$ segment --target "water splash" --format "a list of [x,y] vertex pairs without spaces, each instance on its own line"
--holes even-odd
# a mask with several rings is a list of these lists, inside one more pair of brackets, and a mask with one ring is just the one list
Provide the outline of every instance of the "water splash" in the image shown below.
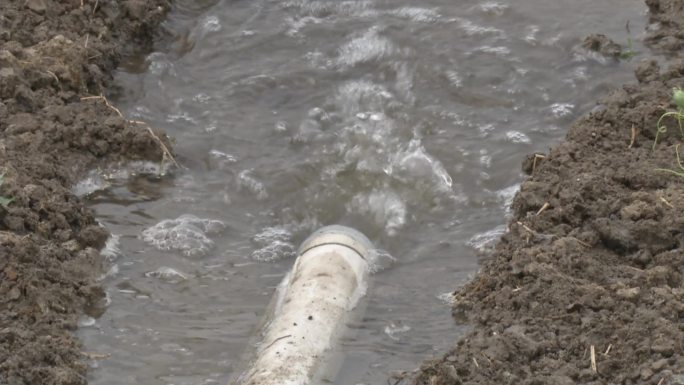
[[368,194],[364,193],[358,194],[352,198],[351,202],[347,206],[347,210],[353,213],[357,213],[370,216],[373,220],[375,224],[386,231],[388,235],[392,236],[396,235],[397,231],[406,224],[407,209],[406,205],[399,195],[395,192],[389,189],[379,190],[375,189]]
[[246,190],[251,193],[255,195],[258,200],[263,200],[268,198],[268,193],[265,187],[261,181],[252,176],[253,170],[244,170],[239,173],[238,178],[238,184],[240,188]]
[[111,263],[120,257],[122,253],[119,247],[120,243],[120,235],[116,234],[111,234],[111,236],[107,239],[104,247],[99,254],[104,257],[106,261]]
[[474,235],[467,243],[467,245],[473,248],[477,251],[481,253],[487,253],[493,250],[495,244],[502,235],[506,233],[507,229],[506,225],[501,225],[490,230]]

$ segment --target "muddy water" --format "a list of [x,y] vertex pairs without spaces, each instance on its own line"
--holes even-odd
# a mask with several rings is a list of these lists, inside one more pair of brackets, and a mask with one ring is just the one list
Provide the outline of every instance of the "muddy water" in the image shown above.
[[118,75],[117,103],[128,116],[164,129],[174,138],[182,169],[156,177],[156,165],[133,165],[125,168],[97,171],[77,189],[88,196],[102,223],[115,234],[105,251],[109,270],[103,278],[111,303],[100,318],[83,317],[80,334],[88,350],[110,356],[93,362],[90,384],[196,384],[225,383],[238,364],[278,282],[291,265],[297,244],[322,224],[341,223],[361,229],[383,250],[361,316],[343,342],[344,361],[332,382],[342,384],[383,384],[393,370],[415,368],[421,361],[446,350],[462,332],[451,319],[447,294],[477,271],[479,257],[504,229],[507,207],[522,178],[519,167],[524,154],[548,149],[573,119],[594,108],[594,101],[616,85],[631,80],[634,61],[619,62],[584,51],[579,44],[588,33],[605,33],[624,45],[630,38],[636,51],[645,51],[639,42],[646,25],[645,7],[640,0],[575,1],[571,3],[525,0],[508,2],[431,0],[422,2],[376,1],[178,1],[166,25],[181,37],[158,51],[129,61]]

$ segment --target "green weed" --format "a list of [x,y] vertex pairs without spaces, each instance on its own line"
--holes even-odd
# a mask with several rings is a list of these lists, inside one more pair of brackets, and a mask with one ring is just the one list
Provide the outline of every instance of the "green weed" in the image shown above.
[[668,117],[673,117],[677,121],[682,137],[684,137],[684,128],[682,122],[684,119],[684,91],[678,88],[673,88],[673,95],[672,99],[677,107],[677,111],[669,111],[662,114],[657,122],[657,129],[656,134],[652,148],[654,150],[657,145],[660,135],[666,133],[668,128],[663,124],[663,120]]
[[622,60],[629,60],[638,54],[638,52],[633,48],[633,44],[632,39],[628,37],[627,44],[627,48],[623,51],[620,54],[619,58]]
[[[5,208],[15,199],[6,197],[0,195],[0,206],[4,207]],[[0,188],[4,182],[4,174],[0,174]]]
[[673,174],[682,177],[684,177],[684,166],[682,163],[679,151],[680,143],[675,146],[676,157],[677,163],[680,170],[677,170],[658,168],[654,170],[658,171],[665,172]]

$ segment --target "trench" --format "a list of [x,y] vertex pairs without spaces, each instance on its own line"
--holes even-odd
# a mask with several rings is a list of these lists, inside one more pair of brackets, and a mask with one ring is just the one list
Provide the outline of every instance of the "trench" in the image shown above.
[[[380,384],[394,371],[410,369],[450,348],[466,329],[455,324],[450,314],[449,293],[472,277],[481,261],[505,229],[508,207],[523,177],[520,165],[526,154],[545,150],[561,138],[570,122],[595,107],[595,101],[618,85],[632,81],[632,65],[646,51],[640,43],[648,19],[641,0],[576,1],[571,3],[524,0],[510,2],[429,0],[417,4],[406,1],[177,1],[165,25],[177,38],[158,44],[156,51],[129,58],[118,72],[113,99],[126,116],[165,130],[172,137],[181,169],[171,170],[147,162],[94,171],[77,188],[113,235],[104,251],[108,270],[102,278],[110,304],[100,318],[83,317],[79,334],[87,349],[108,355],[106,359],[92,361],[90,384],[224,384],[236,369],[278,283],[291,266],[297,245],[314,229],[334,222],[354,227],[367,234],[380,250],[363,315],[353,321],[341,347],[344,357],[335,384]],[[582,39],[590,33],[602,33],[636,52],[630,60],[615,60],[581,48]]]

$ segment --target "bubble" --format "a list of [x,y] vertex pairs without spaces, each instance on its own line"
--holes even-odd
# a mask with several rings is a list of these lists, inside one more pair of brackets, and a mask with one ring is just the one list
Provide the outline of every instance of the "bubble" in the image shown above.
[[147,272],[144,275],[149,278],[157,278],[169,282],[178,282],[183,281],[188,279],[187,275],[175,269],[168,267],[163,266],[155,270]]
[[218,220],[202,219],[192,215],[185,214],[175,219],[170,219],[164,220],[153,226],[143,231],[142,236],[143,240],[160,250],[176,250],[181,251],[183,255],[190,257],[196,257],[204,255],[212,248],[214,244],[212,240],[208,238],[206,234],[211,234],[219,232],[226,228],[224,223]]
[[202,23],[202,29],[206,32],[216,32],[221,30],[221,25],[219,19],[215,16],[214,15],[206,17]]
[[529,137],[525,134],[519,131],[509,131],[505,133],[508,140],[514,143],[522,143],[527,144],[531,143],[531,141]]
[[271,262],[296,256],[296,249],[294,245],[291,241],[292,235],[288,230],[282,227],[266,227],[252,238],[253,242],[260,247],[253,251],[251,255],[252,259],[262,262]]
[[572,114],[573,110],[575,106],[573,104],[567,103],[554,103],[549,107],[553,115],[558,118],[564,117],[569,115]]

